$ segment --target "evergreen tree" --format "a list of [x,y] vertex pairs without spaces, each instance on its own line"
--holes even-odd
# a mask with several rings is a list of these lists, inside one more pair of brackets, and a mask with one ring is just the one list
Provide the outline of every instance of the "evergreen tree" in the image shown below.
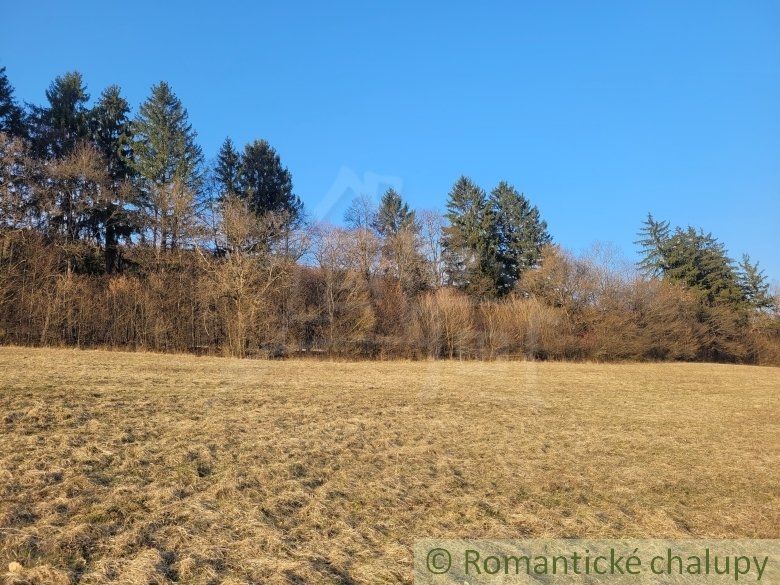
[[240,193],[248,202],[251,210],[258,215],[263,215],[269,212],[287,214],[288,225],[294,224],[301,217],[302,205],[299,199],[293,192],[292,177],[287,168],[282,166],[280,157],[267,141],[259,140],[246,145],[243,154],[239,182]]
[[642,257],[638,265],[644,271],[654,276],[662,276],[668,267],[668,260],[670,237],[669,221],[656,221],[650,213],[649,213],[639,233],[640,239],[634,243],[641,245],[641,253]]
[[382,197],[379,208],[374,215],[371,225],[381,239],[381,249],[380,268],[384,274],[393,277],[407,294],[413,295],[426,287],[426,260],[421,251],[422,244],[421,227],[416,218],[416,214],[393,188],[389,188]]
[[132,177],[133,172],[132,163],[132,124],[128,115],[130,111],[129,104],[121,94],[121,89],[115,84],[105,89],[90,113],[90,131],[91,139],[105,160],[107,172],[112,184],[116,188],[124,181]]
[[118,86],[112,85],[104,90],[90,114],[91,139],[103,159],[106,169],[109,191],[100,206],[94,210],[93,217],[95,229],[102,232],[105,245],[105,270],[110,273],[116,271],[119,262],[118,245],[120,237],[129,238],[134,230],[136,222],[130,207],[130,182],[134,174],[132,166],[132,126],[128,115],[130,109]]
[[[89,111],[86,106],[89,96],[80,73],[74,71],[55,78],[46,91],[47,106],[32,106],[30,118],[31,150],[33,156],[45,162],[41,167],[41,174],[34,203],[36,216],[42,225],[47,225],[51,235],[57,234],[63,237],[63,244],[67,249],[89,229],[92,206],[99,189],[95,181],[98,177],[99,164],[94,160],[94,154],[86,144],[89,137]],[[69,257],[68,264],[70,271],[71,261]]]
[[240,188],[239,184],[241,169],[241,155],[235,148],[232,141],[228,136],[223,143],[219,151],[215,171],[215,175],[218,187],[219,199],[224,200],[225,198],[238,196],[240,192]]
[[399,234],[402,230],[413,228],[415,222],[415,212],[409,209],[408,203],[403,202],[401,197],[393,188],[389,188],[382,197],[373,225],[374,229],[382,236],[386,237]]
[[46,93],[49,106],[41,107],[35,106],[32,111],[33,143],[36,153],[43,158],[59,159],[70,154],[79,143],[88,137],[88,110],[86,104],[90,100],[80,72],[73,71],[55,78]]
[[493,208],[496,225],[495,230],[498,243],[498,253],[501,269],[498,286],[498,293],[507,293],[511,290],[524,271],[537,265],[541,258],[542,248],[551,242],[546,222],[542,220],[538,208],[532,205],[524,195],[517,192],[514,187],[502,181],[491,193],[490,204]]
[[190,204],[184,205],[185,195],[197,193],[202,185],[201,167],[203,160],[202,152],[196,141],[196,133],[189,122],[187,111],[167,83],[163,81],[152,87],[150,97],[143,103],[133,124],[135,137],[133,142],[134,170],[137,174],[141,195],[141,202],[147,213],[151,226],[153,243],[164,248],[177,246],[178,235],[172,233],[171,226],[179,223],[176,216],[189,213]]
[[743,254],[739,267],[739,272],[738,276],[740,288],[744,298],[748,305],[756,309],[768,309],[774,307],[774,302],[769,292],[769,285],[766,277],[763,271],[759,268],[758,263],[752,263],[748,254]]
[[739,304],[742,298],[732,260],[727,256],[724,246],[710,234],[689,227],[684,230],[678,228],[669,240],[668,251],[668,266],[664,274],[670,280],[680,282],[699,293],[708,304],[722,303]]
[[461,176],[450,191],[446,215],[449,225],[445,228],[443,237],[445,269],[449,283],[477,296],[493,296],[497,294],[500,269],[495,217],[493,209],[488,203],[485,192],[465,176]]
[[643,257],[639,265],[646,273],[680,283],[697,293],[703,302],[709,305],[722,303],[738,305],[744,301],[733,261],[727,254],[724,246],[711,234],[689,227],[685,229],[677,228],[671,233],[668,222],[657,221],[649,214],[640,233],[641,238],[637,243],[641,245]]
[[17,104],[13,94],[14,90],[7,77],[5,67],[0,67],[0,131],[10,136],[23,137],[26,135],[26,129],[24,123],[24,113],[21,107]]

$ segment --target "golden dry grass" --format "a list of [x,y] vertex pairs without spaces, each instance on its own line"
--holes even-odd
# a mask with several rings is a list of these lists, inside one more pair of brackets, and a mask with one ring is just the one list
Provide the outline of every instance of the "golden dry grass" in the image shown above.
[[610,365],[542,363],[277,362],[68,350],[0,348],[0,558],[6,583],[394,583],[411,581],[411,547],[415,537],[780,537],[779,449],[780,369],[703,364]]

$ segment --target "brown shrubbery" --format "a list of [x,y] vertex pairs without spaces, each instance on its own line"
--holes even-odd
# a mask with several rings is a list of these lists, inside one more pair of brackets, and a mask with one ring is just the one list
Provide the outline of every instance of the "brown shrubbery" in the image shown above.
[[127,268],[120,274],[90,273],[89,266],[100,265],[100,250],[83,243],[66,248],[34,231],[8,230],[0,238],[0,343],[12,344],[104,347],[249,356],[321,355],[380,358],[664,360],[705,360],[771,364],[780,364],[780,326],[777,315],[702,304],[693,294],[669,282],[623,274],[591,259],[576,258],[553,246],[546,250],[540,267],[526,272],[513,293],[504,299],[480,301],[455,289],[427,284],[414,293],[392,276],[381,273],[373,259],[379,250],[342,228],[323,228],[314,238],[314,262],[306,264],[294,259],[301,256],[258,250],[251,234],[268,226],[242,226],[229,231],[232,243],[218,256],[199,249],[161,252],[141,245],[122,250]]

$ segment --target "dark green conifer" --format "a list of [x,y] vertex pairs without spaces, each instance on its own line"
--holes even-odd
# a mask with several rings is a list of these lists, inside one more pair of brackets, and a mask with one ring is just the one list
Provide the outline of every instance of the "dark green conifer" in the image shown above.
[[415,212],[409,209],[408,204],[404,202],[399,194],[391,187],[386,191],[381,200],[374,222],[374,229],[381,235],[385,237],[396,235],[405,229],[411,228],[415,222]]
[[218,196],[220,200],[230,197],[235,197],[239,195],[240,191],[239,185],[241,169],[241,155],[235,148],[232,141],[228,136],[221,146],[218,155],[215,170],[215,176],[218,188]]
[[108,182],[108,191],[101,204],[93,211],[91,220],[98,232],[103,232],[105,269],[109,274],[119,268],[118,242],[122,238],[128,239],[137,228],[138,222],[131,207],[133,202],[131,182],[134,176],[132,164],[132,125],[129,116],[130,109],[118,86],[112,85],[105,89],[90,114],[90,132],[92,141],[104,160]]
[[538,208],[530,203],[526,197],[506,182],[502,182],[491,192],[490,203],[493,209],[496,225],[495,229],[498,245],[498,253],[501,269],[498,285],[499,293],[507,293],[511,290],[524,271],[537,265],[540,261],[543,247],[551,242],[546,223],[541,217]]
[[5,67],[0,67],[0,131],[11,136],[20,137],[25,137],[27,133],[24,122],[24,111],[17,103],[14,97],[14,90],[7,77]]
[[445,269],[449,283],[477,296],[495,296],[498,292],[498,282],[500,271],[500,265],[494,211],[488,202],[485,192],[465,176],[461,176],[450,191],[446,215],[449,225],[444,229],[443,240]]
[[86,105],[89,100],[89,96],[81,74],[75,70],[55,78],[46,92],[48,106],[35,106],[32,110],[32,135],[34,148],[39,157],[57,159],[69,155],[79,142],[87,139],[89,130],[88,123],[89,110]]
[[238,184],[241,196],[246,198],[251,210],[257,214],[262,215],[268,212],[286,214],[289,224],[293,224],[299,220],[302,212],[302,204],[300,200],[293,192],[292,177],[287,168],[282,165],[279,155],[266,140],[257,140],[245,146],[242,158]]

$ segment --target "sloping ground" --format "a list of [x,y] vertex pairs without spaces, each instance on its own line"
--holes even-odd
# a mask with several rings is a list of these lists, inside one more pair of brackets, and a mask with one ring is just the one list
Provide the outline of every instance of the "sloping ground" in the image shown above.
[[411,545],[415,537],[780,537],[780,369],[702,364],[614,365],[542,363],[273,362],[88,351],[0,348],[0,559],[7,583],[394,583],[411,581]]

